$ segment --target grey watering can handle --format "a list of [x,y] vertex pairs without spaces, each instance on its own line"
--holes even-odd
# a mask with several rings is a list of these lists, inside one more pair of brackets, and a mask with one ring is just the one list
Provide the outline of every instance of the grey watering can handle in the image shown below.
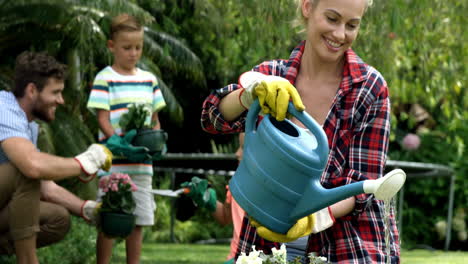
[[[309,115],[304,111],[300,112],[296,110],[292,102],[290,102],[288,106],[288,112],[290,113],[306,126],[316,138],[318,144],[316,152],[322,160],[323,166],[327,162],[329,149],[327,136],[321,126]],[[246,134],[251,132],[255,130],[255,126],[260,109],[261,109],[257,98],[251,105],[247,115],[246,126],[245,130]]]

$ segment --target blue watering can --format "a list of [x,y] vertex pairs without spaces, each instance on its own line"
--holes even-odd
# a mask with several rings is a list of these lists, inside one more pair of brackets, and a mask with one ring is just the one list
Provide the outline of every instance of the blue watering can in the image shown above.
[[319,181],[327,163],[329,150],[327,137],[321,126],[309,115],[305,111],[301,112],[297,111],[291,102],[288,107],[288,112],[308,128],[309,132],[293,123],[287,119],[281,122],[267,114],[256,128],[256,123],[260,108],[256,99],[248,112],[246,123],[243,158],[230,183],[230,189],[233,197],[248,215],[266,227],[275,232],[284,234],[301,218],[349,197],[364,193],[374,193],[377,199],[386,199],[395,195],[404,183],[406,176],[402,170],[395,170],[383,177],[376,180],[366,180],[326,190]]

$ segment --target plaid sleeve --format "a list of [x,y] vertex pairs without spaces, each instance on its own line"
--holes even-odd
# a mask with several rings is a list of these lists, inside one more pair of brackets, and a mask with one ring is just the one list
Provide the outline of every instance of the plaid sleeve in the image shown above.
[[[358,100],[363,103],[363,107],[358,107],[354,115],[360,117],[353,131],[349,131],[350,142],[348,160],[348,165],[344,170],[341,177],[334,179],[333,185],[337,186],[370,179],[376,179],[383,176],[387,156],[390,127],[390,105],[386,83],[378,74],[372,74],[368,80],[363,85],[371,88],[364,89]],[[373,198],[373,194],[363,194],[355,196],[356,202],[353,214],[359,214],[369,206],[370,202]]]
[[[390,105],[387,88],[384,82],[385,86],[380,89],[382,92],[378,95],[377,99],[370,107],[362,123],[358,132],[353,136],[352,143],[350,150],[349,160],[350,168],[347,173],[349,177],[356,181],[368,179],[376,179],[383,176],[387,155],[389,141],[390,127]],[[359,214],[369,205],[373,195],[366,194],[356,195],[356,202],[354,214]]]
[[246,111],[236,120],[230,122],[225,120],[219,110],[219,105],[222,98],[231,92],[235,90],[240,88],[240,86],[236,84],[231,84],[219,89],[213,90],[203,103],[202,109],[201,120],[201,125],[203,129],[207,132],[215,134],[222,133],[238,133],[243,131],[245,123]]
[[[224,120],[219,110],[219,104],[222,98],[234,90],[241,88],[238,84],[231,84],[219,89],[212,91],[203,103],[201,121],[202,128],[207,132],[215,134],[220,133],[234,133],[243,132],[247,110],[236,120],[229,122]],[[284,65],[284,60],[274,60],[272,61],[266,61],[254,67],[251,71],[257,71],[264,74],[282,76]]]
[[95,77],[88,101],[87,106],[88,109],[97,109],[110,110],[109,89],[108,82],[99,75]]

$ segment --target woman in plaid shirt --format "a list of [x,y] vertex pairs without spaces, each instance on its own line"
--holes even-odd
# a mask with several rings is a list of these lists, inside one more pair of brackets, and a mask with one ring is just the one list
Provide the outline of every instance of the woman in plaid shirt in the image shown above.
[[[351,49],[351,45],[356,38],[359,30],[362,17],[371,1],[367,0],[298,0],[298,10],[305,27],[306,39],[293,50],[289,59],[268,61],[254,67],[252,71],[284,78],[286,82],[277,78],[265,77],[243,83],[241,75],[240,84],[231,84],[212,92],[204,102],[201,121],[204,130],[211,133],[236,133],[244,130],[246,111],[253,99],[258,97],[261,102],[263,94],[271,92],[288,93],[298,110],[306,110],[323,128],[326,133],[330,150],[327,164],[320,181],[325,188],[332,188],[358,181],[382,177],[387,154],[390,125],[390,107],[387,84],[379,72],[362,61]],[[307,232],[309,239],[306,252],[325,257],[332,263],[386,263],[388,257],[391,263],[399,263],[400,248],[393,207],[389,217],[390,227],[390,249],[386,248],[384,225],[384,206],[383,201],[375,199],[373,195],[363,194],[346,199],[320,211],[320,215],[313,228]],[[237,256],[242,252],[250,253],[252,245],[268,254],[272,247],[279,247],[278,243],[269,241],[258,235],[256,228],[251,225],[249,218],[245,216]],[[262,105],[262,110],[272,113],[278,119],[283,119],[285,110],[283,99]],[[298,121],[293,119],[296,124],[301,125]],[[391,253],[387,257],[387,250]]]

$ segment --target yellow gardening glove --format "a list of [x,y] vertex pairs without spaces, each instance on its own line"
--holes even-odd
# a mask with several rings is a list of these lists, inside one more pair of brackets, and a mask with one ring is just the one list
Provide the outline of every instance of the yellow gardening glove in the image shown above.
[[279,121],[285,120],[290,99],[291,99],[295,107],[299,111],[306,110],[296,89],[287,79],[277,76],[270,76],[257,72],[250,71],[242,74],[239,80],[240,85],[245,89],[240,95],[239,98],[241,103],[244,107],[248,108],[254,99],[258,98],[262,112],[266,114],[270,114]]
[[331,211],[330,207],[326,207],[308,216],[302,218],[298,220],[294,226],[290,228],[286,234],[282,234],[274,232],[263,226],[259,223],[252,219],[251,220],[251,225],[257,228],[257,233],[261,236],[271,241],[278,242],[284,242],[282,243],[293,241],[299,238],[299,237],[306,236],[312,233],[316,234],[325,230],[331,227],[335,223],[335,219]]
[[286,234],[277,233],[268,229],[253,219],[250,220],[251,225],[257,228],[257,233],[262,237],[270,241],[284,243],[293,241],[301,237],[309,235],[312,232],[315,221],[315,214],[310,215],[302,218],[297,221],[295,225],[290,228]]

